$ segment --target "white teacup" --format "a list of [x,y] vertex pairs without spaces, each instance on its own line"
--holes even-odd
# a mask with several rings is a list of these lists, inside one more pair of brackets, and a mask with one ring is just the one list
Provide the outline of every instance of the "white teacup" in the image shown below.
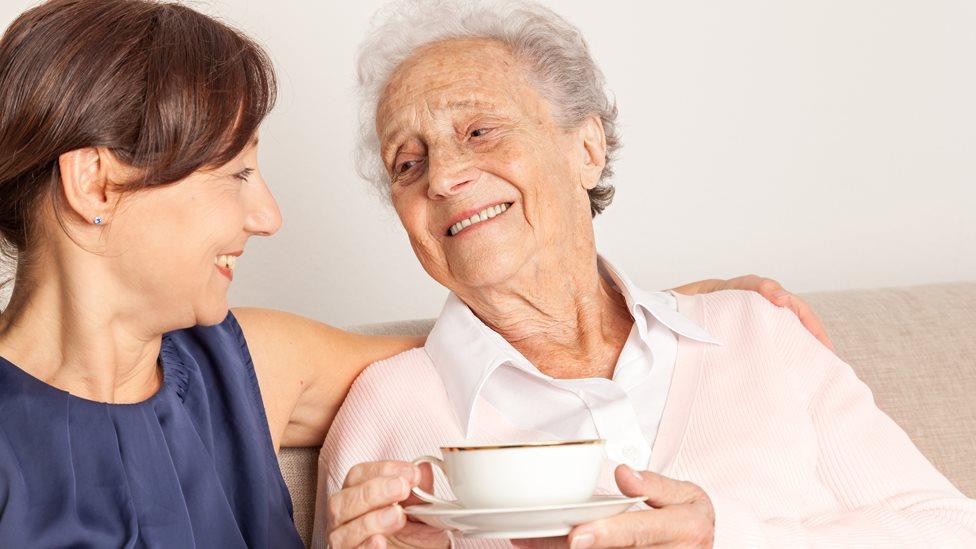
[[427,503],[456,504],[469,508],[532,507],[581,503],[590,499],[597,485],[604,453],[603,440],[570,441],[472,446],[441,447],[443,459],[425,455],[414,460],[413,464],[430,463],[439,467],[443,470],[458,501],[454,502],[441,499],[417,487],[412,490],[415,495]]

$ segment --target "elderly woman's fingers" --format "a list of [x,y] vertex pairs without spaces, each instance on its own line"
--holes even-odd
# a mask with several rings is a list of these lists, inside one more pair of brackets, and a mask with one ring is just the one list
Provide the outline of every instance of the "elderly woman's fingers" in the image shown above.
[[419,482],[419,477],[420,473],[418,468],[410,463],[401,461],[375,461],[360,463],[352,467],[346,475],[343,486],[345,488],[360,484],[374,478],[388,476],[401,476]]
[[359,546],[359,549],[386,549],[387,545],[387,540],[385,536],[379,534],[375,534],[369,538],[364,543]]
[[[417,471],[412,479],[411,488],[418,486],[423,490],[432,494],[434,493],[434,479],[433,468],[430,463],[423,463],[416,467]],[[408,498],[401,504],[407,506],[417,504],[422,504],[427,502],[419,498],[411,492]]]
[[557,537],[536,538],[524,539],[514,539],[510,541],[512,545],[520,549],[564,549],[569,545],[566,536],[559,536]]
[[666,546],[676,542],[684,543],[681,546],[708,547],[713,536],[713,526],[687,505],[644,511],[626,512],[613,517],[575,527],[568,536],[570,549],[588,549],[622,547]]
[[331,547],[357,547],[366,543],[378,543],[370,540],[371,536],[387,534],[401,529],[406,521],[402,508],[397,503],[409,498],[411,488],[421,481],[421,474],[418,468],[409,463],[393,461],[361,463],[353,467],[346,477],[343,489],[330,497],[327,502],[328,523],[333,526],[328,538]]
[[692,483],[673,479],[648,471],[637,471],[625,465],[619,465],[615,471],[615,480],[623,495],[634,497],[644,497],[647,504],[656,508],[675,505],[688,504],[707,498],[705,492],[698,486]]
[[394,533],[403,528],[406,523],[406,517],[402,508],[398,504],[375,510],[347,523],[343,524],[329,533],[328,540],[329,546],[334,549],[356,548],[365,543],[376,535],[382,536]]
[[402,501],[408,497],[412,486],[410,481],[400,476],[376,477],[357,485],[346,488],[334,494],[328,499],[326,511],[330,524],[341,525],[376,509],[390,506]]
[[576,527],[570,532],[569,539],[572,548],[640,546],[669,546],[673,544],[684,546],[707,546],[714,534],[714,509],[710,499],[702,488],[692,483],[673,479],[648,471],[638,472],[625,465],[619,465],[615,471],[615,477],[622,494],[643,497],[646,503],[655,508],[649,511],[635,511]]

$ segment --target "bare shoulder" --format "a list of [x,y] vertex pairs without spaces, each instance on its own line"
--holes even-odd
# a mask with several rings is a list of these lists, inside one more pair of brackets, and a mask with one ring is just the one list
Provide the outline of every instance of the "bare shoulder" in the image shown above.
[[369,364],[422,344],[423,338],[400,336],[371,336],[352,333],[316,320],[285,312],[258,308],[240,308],[233,311],[241,326],[253,359],[273,437],[276,443],[292,446],[321,444],[335,413],[356,377]]
[[338,328],[317,320],[286,312],[261,308],[234,308],[233,313],[241,326],[253,354],[263,355],[263,366],[274,367],[286,361],[292,367],[307,363],[321,364],[329,359],[340,362],[332,365],[341,368],[347,358],[354,362],[357,373],[369,363],[416,346],[423,343],[423,338],[404,336],[377,336],[357,334]]
[[271,309],[261,308],[244,307],[231,309],[234,315],[248,335],[263,339],[289,335],[295,331],[316,330],[323,328],[328,329],[328,325],[312,319],[291,313]]
[[321,322],[294,314],[270,309],[256,308],[235,308],[232,312],[240,324],[257,370],[259,374],[274,371],[284,375],[293,374],[299,375],[310,363],[309,357],[316,356],[322,359],[329,358],[330,350],[336,350],[342,347],[348,334],[338,329]]

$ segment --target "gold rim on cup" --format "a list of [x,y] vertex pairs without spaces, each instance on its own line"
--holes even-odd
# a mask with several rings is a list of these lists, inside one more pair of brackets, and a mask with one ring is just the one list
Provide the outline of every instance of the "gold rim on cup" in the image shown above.
[[586,439],[584,440],[557,441],[511,444],[492,445],[480,446],[465,446],[443,447],[440,448],[442,452],[457,452],[483,450],[512,449],[519,448],[564,446],[575,445],[603,444],[606,440],[602,439]]

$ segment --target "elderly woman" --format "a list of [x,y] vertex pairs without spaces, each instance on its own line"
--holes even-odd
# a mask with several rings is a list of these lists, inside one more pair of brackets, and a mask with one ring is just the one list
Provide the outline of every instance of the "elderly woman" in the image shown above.
[[[21,14],[0,39],[0,247],[17,259],[17,282],[9,305],[0,317],[0,547],[301,547],[275,453],[280,446],[319,446],[351,382],[367,364],[421,343],[418,339],[367,337],[350,334],[311,320],[273,311],[228,309],[227,292],[249,238],[274,234],[282,224],[278,208],[258,167],[257,129],[274,102],[276,78],[264,52],[244,35],[183,5],[143,0],[53,0]],[[784,298],[807,316],[808,310],[788,296]],[[734,283],[754,287],[757,278]]]
[[845,364],[803,330],[795,318],[744,292],[722,292],[694,298],[642,290],[597,253],[591,219],[609,205],[613,192],[607,180],[618,141],[615,107],[604,92],[602,77],[578,31],[550,10],[531,4],[410,3],[378,27],[361,50],[360,75],[366,98],[367,146],[381,163],[383,182],[422,266],[452,292],[424,347],[372,365],[354,385],[325,443],[320,478],[329,502],[323,506],[331,547],[444,546],[445,534],[406,518],[402,507],[415,485],[431,486],[430,473],[398,461],[433,452],[447,441],[475,441],[604,438],[620,493],[644,498],[650,507],[575,528],[568,537],[573,547],[660,546],[922,546],[976,546],[976,507],[928,463],[900,428],[876,407],[869,391]]

